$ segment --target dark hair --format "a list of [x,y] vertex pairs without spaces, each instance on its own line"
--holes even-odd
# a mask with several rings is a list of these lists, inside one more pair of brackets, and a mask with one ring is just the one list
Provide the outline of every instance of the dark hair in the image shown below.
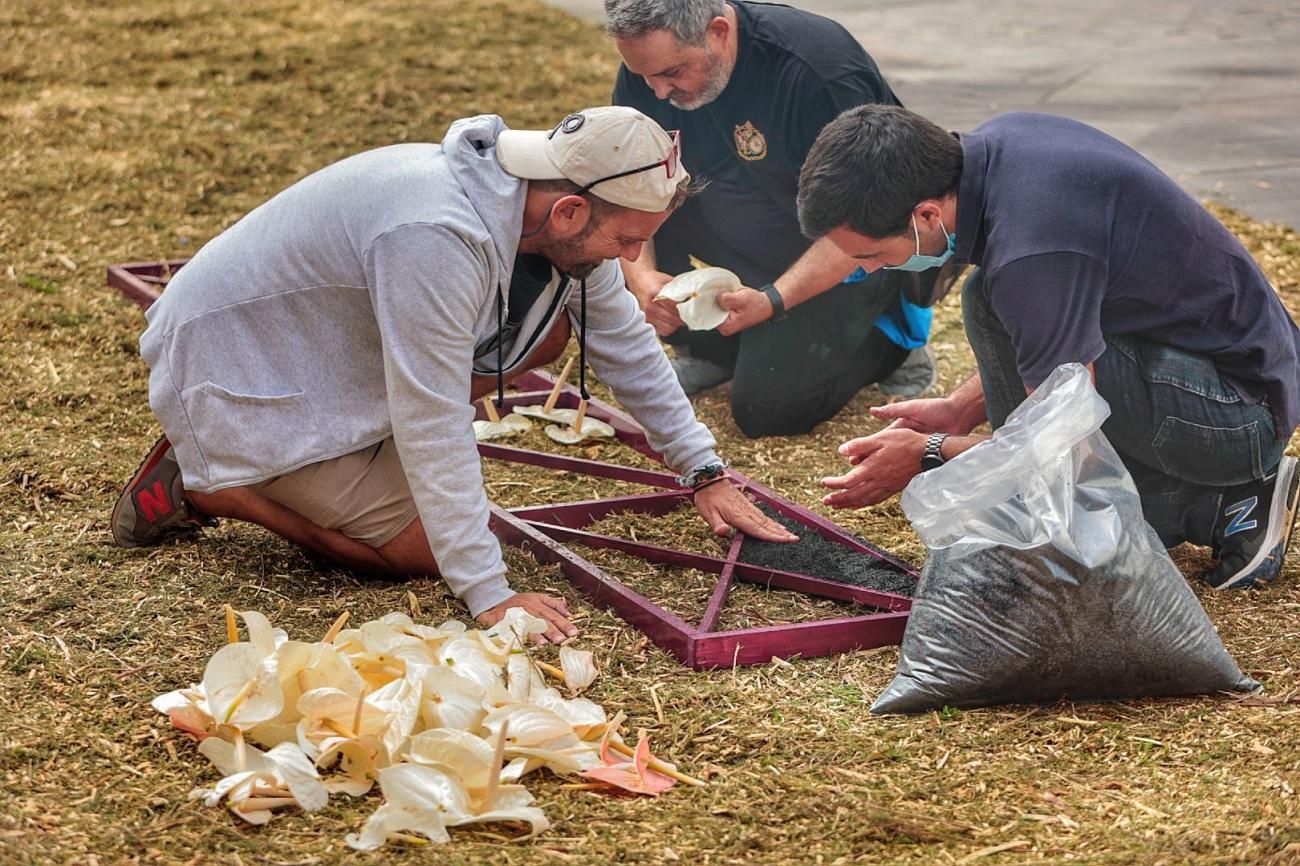
[[847,110],[821,130],[800,172],[797,203],[801,231],[814,240],[841,226],[871,238],[889,237],[909,231],[911,212],[922,199],[941,198],[957,191],[962,169],[962,147],[952,134],[917,114],[897,106],[866,104]]

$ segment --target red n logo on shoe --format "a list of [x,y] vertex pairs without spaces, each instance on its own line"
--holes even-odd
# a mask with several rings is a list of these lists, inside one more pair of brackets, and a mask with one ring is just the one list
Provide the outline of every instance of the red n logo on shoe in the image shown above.
[[139,491],[136,497],[138,506],[145,520],[149,522],[156,522],[159,517],[167,515],[174,509],[169,501],[165,490],[162,481],[158,480],[150,488]]

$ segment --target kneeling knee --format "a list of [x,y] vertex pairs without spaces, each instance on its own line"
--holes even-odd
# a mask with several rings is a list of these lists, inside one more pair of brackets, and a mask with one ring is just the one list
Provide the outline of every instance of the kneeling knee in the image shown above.
[[732,411],[735,422],[743,434],[751,438],[797,435],[808,432],[822,419],[811,417],[796,405],[777,405],[732,399]]

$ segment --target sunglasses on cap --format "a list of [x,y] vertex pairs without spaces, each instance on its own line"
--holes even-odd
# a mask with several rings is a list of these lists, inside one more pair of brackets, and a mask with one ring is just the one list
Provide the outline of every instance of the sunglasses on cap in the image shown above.
[[624,171],[594,180],[582,186],[573,193],[577,195],[582,195],[588,192],[596,185],[604,182],[653,170],[661,166],[665,168],[667,178],[671,180],[677,170],[679,164],[680,142],[680,130],[672,130],[667,132],[671,140],[671,145],[667,155],[662,160],[646,165]]

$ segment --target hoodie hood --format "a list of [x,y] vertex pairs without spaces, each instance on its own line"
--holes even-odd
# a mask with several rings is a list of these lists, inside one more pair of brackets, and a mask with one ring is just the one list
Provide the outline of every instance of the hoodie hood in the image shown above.
[[452,176],[464,191],[469,204],[487,229],[498,256],[502,272],[509,273],[516,254],[522,230],[523,213],[527,182],[508,174],[497,161],[495,147],[499,134],[508,127],[499,115],[485,114],[454,121],[449,127],[441,144],[442,153],[448,161]]

